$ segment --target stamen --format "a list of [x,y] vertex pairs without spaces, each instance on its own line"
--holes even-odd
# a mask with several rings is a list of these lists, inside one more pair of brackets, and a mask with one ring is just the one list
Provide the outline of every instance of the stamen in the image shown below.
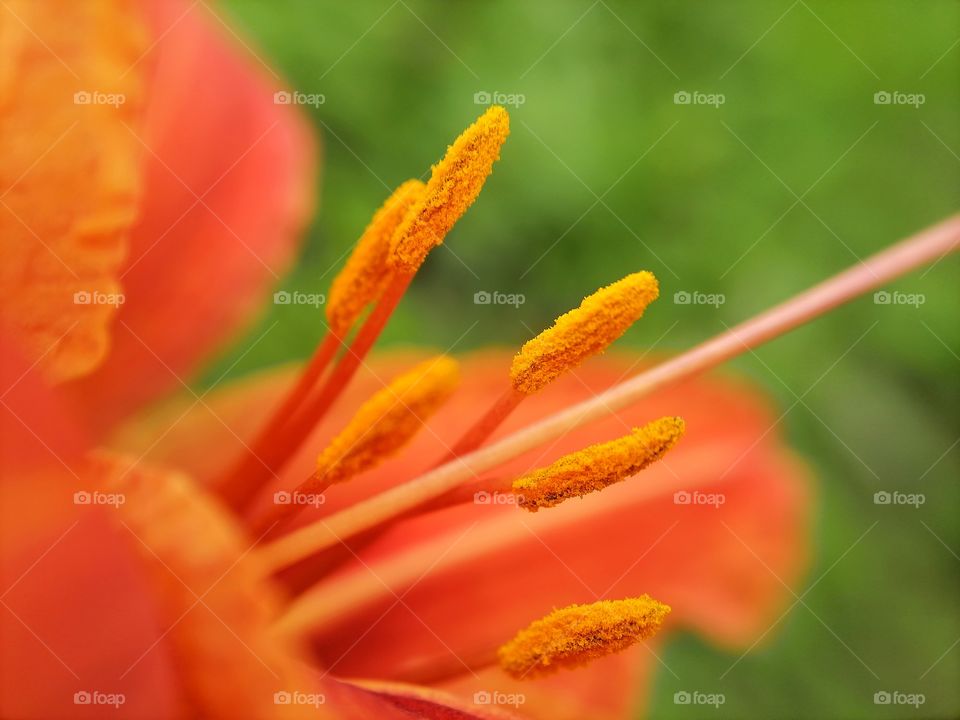
[[378,464],[404,447],[415,435],[431,415],[438,410],[454,391],[459,382],[459,364],[449,356],[439,356],[419,364],[393,381],[363,404],[347,426],[318,457],[316,475],[317,480],[327,485],[345,480]]
[[281,434],[297,411],[306,401],[363,309],[382,296],[391,279],[391,272],[388,263],[393,236],[406,214],[421,196],[425,186],[419,180],[409,180],[398,187],[374,215],[343,268],[331,284],[326,310],[329,326],[328,332],[294,385],[238,461],[215,485],[224,501],[236,509],[241,509],[249,503],[263,484],[264,471],[273,472],[273,463],[265,462],[263,458],[270,458]]
[[332,332],[342,336],[346,333],[366,306],[380,297],[390,277],[391,271],[388,265],[393,236],[412,206],[422,198],[425,186],[418,180],[408,180],[399,186],[374,215],[342,270],[332,282],[326,307],[326,315]]
[[[424,424],[447,400],[459,384],[459,364],[450,357],[441,355],[423,362],[396,378],[386,387],[376,393],[362,405],[347,425],[319,455],[315,472],[295,489],[302,494],[321,494],[332,484],[343,482],[380,464],[399,451],[414,437]],[[265,531],[279,524],[300,508],[292,504],[263,505],[248,521],[255,533]]]
[[535,393],[566,371],[578,366],[588,357],[601,353],[641,317],[646,307],[659,296],[658,282],[652,273],[644,271],[632,274],[586,297],[579,307],[559,317],[552,326],[525,344],[515,357],[511,369],[511,380],[515,389],[525,394]]
[[498,650],[501,667],[514,678],[521,679],[545,675],[563,668],[574,668],[619,651],[656,634],[671,608],[643,594],[638,598],[610,601],[601,601],[587,605],[573,605],[554,611],[544,618],[534,622]]
[[301,410],[284,428],[284,436],[256,456],[248,458],[250,466],[256,461],[266,472],[254,466],[251,479],[244,479],[245,487],[261,487],[266,474],[275,472],[292,454],[321,419],[349,382],[383,329],[430,249],[442,242],[445,235],[476,198],[499,153],[499,149],[509,132],[509,120],[505,110],[494,105],[450,145],[444,159],[433,168],[433,173],[419,200],[412,203],[403,220],[394,232],[388,259],[389,275],[373,310],[364,322],[340,361],[314,396],[301,404]]
[[676,443],[684,433],[685,425],[680,417],[664,417],[633,430],[631,434],[613,441],[594,445],[561,458],[549,466],[530,473],[514,481],[512,487],[518,505],[532,512],[557,505],[569,498],[580,497],[631,477],[664,456]]
[[448,149],[443,159],[433,167],[424,195],[398,230],[393,261],[400,272],[415,273],[431,250],[442,242],[447,233],[475,200],[499,155],[500,149],[509,133],[509,116],[502,107],[492,106],[459,136]]

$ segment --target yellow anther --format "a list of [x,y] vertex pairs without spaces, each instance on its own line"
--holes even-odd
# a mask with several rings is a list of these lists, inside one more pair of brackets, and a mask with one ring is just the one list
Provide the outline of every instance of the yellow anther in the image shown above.
[[608,442],[591,446],[563,457],[546,467],[530,473],[514,481],[512,487],[520,506],[532,512],[557,505],[570,497],[580,497],[628,478],[660,459],[683,436],[685,425],[680,417],[664,417],[633,430],[630,435]]
[[554,611],[544,618],[534,622],[498,650],[500,665],[512,677],[519,679],[541,676],[565,668],[572,668],[584,665],[591,661],[622,650],[656,633],[672,608],[651,598],[647,594],[639,597],[613,601],[605,600],[586,605],[573,605]]
[[394,234],[413,205],[422,198],[425,185],[418,180],[408,180],[398,187],[374,215],[343,268],[331,285],[325,311],[331,330],[339,335],[348,331],[365,307],[380,296],[391,274],[389,260]]
[[658,297],[658,283],[652,273],[644,271],[632,274],[586,297],[579,307],[559,317],[552,326],[525,344],[514,358],[511,369],[511,381],[517,390],[526,394],[537,392],[564,372],[581,364],[586,358],[601,353],[639,318],[650,303]]
[[439,244],[457,221],[475,200],[499,155],[500,149],[509,132],[509,116],[502,107],[493,106],[464,131],[448,149],[443,159],[434,166],[422,198],[398,230],[392,259],[399,271],[412,273],[420,266],[430,251]]
[[446,356],[440,356],[423,362],[397,378],[363,404],[346,427],[319,456],[317,461],[316,480],[324,485],[343,481],[377,465],[399,450],[411,440],[424,423],[450,396],[459,382],[459,367],[456,361]]

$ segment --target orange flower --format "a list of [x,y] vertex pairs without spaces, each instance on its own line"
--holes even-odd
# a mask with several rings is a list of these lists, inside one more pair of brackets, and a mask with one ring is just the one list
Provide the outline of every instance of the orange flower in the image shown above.
[[[623,333],[657,294],[653,275],[638,273],[592,296],[524,349],[512,375],[535,376],[522,404],[512,394],[510,355],[488,352],[461,358],[459,388],[453,360],[428,361],[418,353],[382,355],[360,362],[419,263],[476,198],[508,135],[506,111],[492,109],[455,141],[423,190],[410,184],[371,226],[350,270],[335,334],[345,336],[365,305],[374,306],[355,338],[370,339],[353,357],[349,350],[320,389],[285,370],[264,372],[204,396],[182,394],[148,410],[244,322],[289,261],[309,209],[312,147],[304,123],[287,105],[273,103],[273,80],[224,38],[220,22],[187,1],[107,0],[54,4],[10,0],[4,10],[18,19],[0,47],[9,68],[0,81],[11,98],[0,114],[6,196],[0,207],[5,280],[0,306],[0,513],[0,636],[0,716],[33,718],[89,716],[92,706],[110,705],[110,717],[502,718],[483,699],[496,692],[524,698],[519,715],[545,718],[626,717],[665,632],[686,626],[725,647],[748,646],[782,608],[788,584],[804,569],[808,505],[806,471],[768,428],[775,414],[755,389],[733,379],[690,379],[589,424],[574,423],[547,448],[527,447],[451,488],[420,474],[469,437],[436,479],[471,468],[487,435],[499,439],[617,384],[635,363],[623,354],[590,359]],[[356,517],[363,531],[283,563],[278,549],[328,523],[338,527]],[[222,479],[259,438],[272,453],[267,472],[245,472],[243,493],[229,497]],[[383,490],[409,488],[430,493],[368,528],[362,523],[383,510]],[[296,489],[316,491],[300,512],[270,513]],[[509,489],[518,477],[518,490],[535,490],[537,514],[523,513]],[[274,434],[260,431],[283,396],[293,397]],[[319,470],[323,481],[345,480],[328,489],[302,483]],[[540,678],[546,670],[589,662],[587,667]],[[506,387],[508,401],[484,415]],[[301,425],[307,429],[304,443],[289,441]],[[274,517],[263,533],[251,529]]]

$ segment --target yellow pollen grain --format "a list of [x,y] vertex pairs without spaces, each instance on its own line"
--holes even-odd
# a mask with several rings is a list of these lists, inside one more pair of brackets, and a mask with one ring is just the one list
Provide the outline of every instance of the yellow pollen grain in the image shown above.
[[325,311],[331,331],[339,335],[348,331],[365,307],[379,297],[391,275],[389,260],[394,234],[411,208],[422,198],[425,186],[420,180],[408,180],[399,186],[377,211],[360,238],[346,263],[331,285]]
[[457,362],[448,356],[438,356],[421,363],[397,378],[363,404],[346,427],[319,456],[317,461],[316,480],[325,485],[346,480],[377,465],[398,451],[409,442],[432,414],[448,399],[459,383],[459,367]]
[[502,107],[492,106],[460,135],[448,149],[443,159],[434,166],[424,194],[397,232],[392,260],[399,271],[410,273],[415,272],[431,250],[442,242],[447,233],[475,200],[499,155],[500,149],[509,133],[509,116]]
[[512,487],[518,505],[532,512],[557,505],[567,499],[586,495],[632,476],[663,457],[684,434],[685,423],[680,417],[664,417],[632,430],[631,434],[609,442],[594,445],[561,458],[547,467],[536,470],[514,481]]
[[525,344],[514,358],[511,368],[511,381],[515,389],[525,394],[535,393],[566,371],[576,367],[589,357],[601,353],[639,318],[650,303],[658,297],[659,291],[657,280],[652,273],[644,271],[629,275],[585,298],[579,307],[560,316],[552,326]]
[[583,666],[594,660],[625,649],[637,642],[655,636],[671,608],[645,595],[635,598],[601,601],[585,605],[573,605],[557,610],[530,625],[497,651],[501,667],[514,678],[523,679],[546,675],[561,669]]

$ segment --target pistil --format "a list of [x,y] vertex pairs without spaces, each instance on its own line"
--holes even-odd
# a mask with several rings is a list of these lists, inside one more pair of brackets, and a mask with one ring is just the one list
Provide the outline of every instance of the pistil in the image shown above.
[[695,347],[586,400],[551,415],[490,445],[457,458],[422,475],[279,539],[263,548],[265,561],[276,571],[410,512],[517,456],[589,422],[630,406],[653,391],[705,371],[731,358],[749,351],[847,302],[919,267],[937,261],[960,247],[960,216],[954,216],[900,242],[821,283]]

